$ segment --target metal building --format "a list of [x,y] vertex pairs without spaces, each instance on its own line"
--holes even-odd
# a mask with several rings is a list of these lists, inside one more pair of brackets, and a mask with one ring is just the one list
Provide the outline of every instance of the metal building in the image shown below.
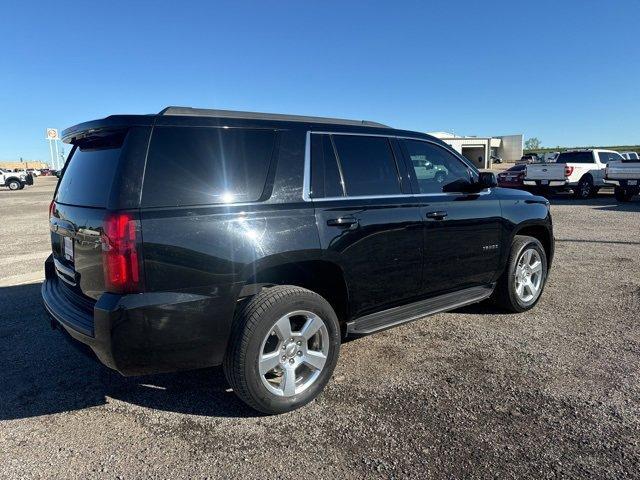
[[439,138],[470,160],[479,168],[484,169],[492,168],[492,156],[501,158],[503,162],[514,162],[520,159],[523,153],[523,134],[508,135],[488,137],[462,136],[457,136],[451,133],[445,132],[429,132],[428,134]]

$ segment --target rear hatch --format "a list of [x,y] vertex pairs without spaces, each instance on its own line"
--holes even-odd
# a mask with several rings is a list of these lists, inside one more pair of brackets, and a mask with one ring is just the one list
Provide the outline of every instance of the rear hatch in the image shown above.
[[[136,242],[136,213],[126,213],[124,225],[116,224],[124,220],[114,215],[113,208],[119,202],[117,189],[121,188],[121,178],[127,170],[122,165],[125,154],[129,129],[104,131],[76,140],[58,185],[51,207],[49,220],[54,264],[60,287],[64,289],[72,301],[96,301],[104,291],[112,291],[110,279],[105,274],[105,262],[114,261],[107,253],[110,249],[109,232],[129,235],[129,226],[134,227],[132,238]],[[116,263],[122,259],[115,258]],[[125,223],[131,221],[131,225]]]

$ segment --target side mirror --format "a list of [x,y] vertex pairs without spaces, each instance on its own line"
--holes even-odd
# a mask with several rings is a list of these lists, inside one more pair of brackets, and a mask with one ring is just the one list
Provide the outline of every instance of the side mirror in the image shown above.
[[492,188],[497,187],[497,180],[495,174],[492,172],[480,172],[478,181],[477,183],[481,190],[487,188]]

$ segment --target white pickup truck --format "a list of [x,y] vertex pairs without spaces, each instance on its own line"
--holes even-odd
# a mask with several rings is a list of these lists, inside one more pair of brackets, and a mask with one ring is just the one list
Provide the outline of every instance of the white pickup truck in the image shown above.
[[23,189],[25,185],[33,185],[33,177],[25,172],[12,172],[9,170],[4,169],[0,169],[0,186],[4,186],[9,188],[11,190],[19,190]]
[[628,152],[635,154],[635,159],[633,155],[625,156],[626,159],[609,162],[605,171],[605,183],[614,186],[614,190],[615,196],[618,201],[625,202],[630,201],[634,195],[640,194],[640,159],[635,152]]
[[571,189],[577,198],[589,198],[595,195],[601,187],[606,186],[604,179],[606,166],[611,161],[622,160],[622,156],[615,151],[598,149],[589,149],[585,150],[576,150],[563,152],[558,155],[554,163],[531,164],[527,165],[523,184],[544,191],[561,191]]

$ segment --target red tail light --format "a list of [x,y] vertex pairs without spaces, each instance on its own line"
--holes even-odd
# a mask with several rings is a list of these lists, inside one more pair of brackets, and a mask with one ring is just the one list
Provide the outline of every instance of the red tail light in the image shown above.
[[140,292],[143,287],[140,264],[137,246],[139,226],[139,222],[130,214],[126,213],[109,214],[104,222],[104,231],[102,238],[103,264],[106,290],[113,293],[133,293]]
[[54,214],[55,209],[56,205],[54,200],[52,200],[49,206],[49,218],[51,218]]
[[569,177],[573,172],[574,171],[574,167],[570,166],[565,166],[565,177]]

